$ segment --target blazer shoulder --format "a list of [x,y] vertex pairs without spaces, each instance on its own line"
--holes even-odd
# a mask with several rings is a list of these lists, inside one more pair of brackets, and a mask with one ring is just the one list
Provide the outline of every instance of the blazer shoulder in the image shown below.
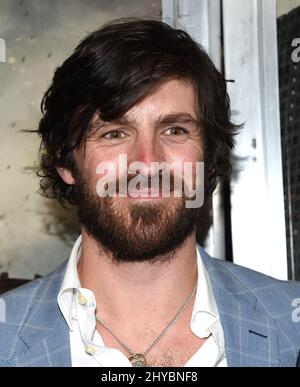
[[300,282],[297,281],[281,280],[275,278],[248,268],[229,262],[219,260],[215,258],[211,258],[213,261],[219,261],[214,263],[221,268],[221,270],[229,272],[232,278],[241,284],[241,289],[245,288],[256,297],[259,303],[266,312],[267,310],[273,318],[279,318],[287,313],[291,314],[295,308],[296,302],[298,300],[300,304]]
[[47,284],[52,282],[56,280],[56,279],[61,280],[66,266],[66,262],[64,262],[54,270],[44,276],[28,282],[27,283],[9,291],[3,294],[0,294],[0,299],[4,300],[5,302],[9,303],[20,298],[23,298],[23,301],[28,301],[22,304],[26,304],[32,300],[35,296],[39,289]]
[[[290,289],[299,292],[300,285],[300,281],[284,280],[280,280],[268,275],[257,271],[231,262],[217,260],[220,261],[222,266],[228,270],[237,277],[242,279],[245,285],[249,285],[255,289],[262,287],[275,286],[280,288]],[[215,258],[212,259],[216,260]]]
[[25,344],[19,339],[19,334],[22,329],[27,323],[29,317],[41,303],[46,303],[53,302],[58,293],[63,276],[65,267],[65,262],[52,272],[42,277],[29,282],[0,296],[0,367],[7,359],[11,358],[14,352],[21,352],[27,348]]

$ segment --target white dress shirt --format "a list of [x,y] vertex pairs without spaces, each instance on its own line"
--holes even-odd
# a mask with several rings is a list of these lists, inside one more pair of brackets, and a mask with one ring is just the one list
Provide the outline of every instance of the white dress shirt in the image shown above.
[[[130,367],[132,366],[129,360],[122,352],[117,349],[105,346],[102,337],[96,329],[96,322],[95,315],[96,303],[94,295],[92,291],[81,287],[77,269],[77,263],[80,257],[82,239],[80,235],[74,245],[67,266],[63,281],[58,296],[57,301],[61,311],[70,329],[70,337],[71,359],[73,367]],[[190,324],[191,331],[197,336],[201,338],[208,338],[204,343],[188,361],[184,366],[187,367],[227,367],[226,356],[224,346],[224,336],[211,286],[209,277],[198,249],[197,248],[198,284]]]

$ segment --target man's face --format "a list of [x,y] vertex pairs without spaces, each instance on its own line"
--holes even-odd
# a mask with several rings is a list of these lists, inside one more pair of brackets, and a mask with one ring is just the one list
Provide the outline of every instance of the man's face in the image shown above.
[[[191,84],[182,80],[170,80],[161,85],[160,88],[127,111],[125,115],[115,122],[102,122],[98,116],[94,116],[93,125],[95,130],[84,146],[75,152],[77,171],[73,174],[78,195],[78,205],[80,221],[90,235],[118,261],[128,261],[132,262],[149,261],[153,262],[164,255],[166,257],[190,235],[193,230],[198,210],[185,208],[186,197],[150,197],[119,197],[118,193],[113,197],[98,197],[96,188],[100,175],[96,172],[99,163],[108,162],[115,167],[117,181],[119,169],[119,154],[126,154],[128,164],[138,161],[144,163],[142,175],[151,177],[151,162],[167,162],[169,166],[174,162],[191,162],[194,166],[197,161],[203,161],[203,149],[201,132],[198,121],[197,99],[194,89]],[[134,176],[127,175],[128,181]]]

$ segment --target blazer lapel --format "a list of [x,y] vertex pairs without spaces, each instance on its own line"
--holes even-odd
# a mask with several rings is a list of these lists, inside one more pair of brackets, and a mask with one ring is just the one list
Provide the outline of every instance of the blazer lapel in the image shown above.
[[57,302],[57,297],[65,271],[66,263],[64,263],[52,273],[42,279],[41,286],[34,301],[33,301],[31,310],[26,319],[20,332],[20,337],[29,349],[26,352],[19,355],[15,360],[15,365],[27,367],[32,366],[36,367],[41,366],[66,367],[71,366],[71,361],[69,335],[69,329],[59,308]]
[[278,349],[278,342],[277,331],[273,322],[257,305],[257,300],[253,293],[228,269],[228,266],[221,261],[210,257],[200,248],[201,255],[209,274],[220,317],[221,324],[224,332],[225,348],[228,366],[233,367],[274,367],[279,366]]

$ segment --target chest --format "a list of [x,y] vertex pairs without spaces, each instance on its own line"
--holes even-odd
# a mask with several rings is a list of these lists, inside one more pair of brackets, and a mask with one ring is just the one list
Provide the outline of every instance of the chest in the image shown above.
[[147,358],[148,366],[153,367],[183,367],[195,354],[205,342],[208,339],[202,339],[193,335],[192,337],[186,338],[186,340],[175,341],[175,342],[162,345],[155,350],[154,349],[148,354]]
[[[183,367],[189,360],[199,349],[204,344],[207,339],[202,339],[195,335],[190,330],[189,332],[185,332],[179,336],[175,335],[166,336],[151,349],[146,356],[147,366],[152,367]],[[105,345],[120,350],[128,359],[130,356],[127,351],[119,344],[114,340],[108,332],[102,330],[101,335]],[[151,338],[137,340],[137,338],[127,341],[132,343],[131,349],[137,352],[142,352],[148,347],[154,336]]]

